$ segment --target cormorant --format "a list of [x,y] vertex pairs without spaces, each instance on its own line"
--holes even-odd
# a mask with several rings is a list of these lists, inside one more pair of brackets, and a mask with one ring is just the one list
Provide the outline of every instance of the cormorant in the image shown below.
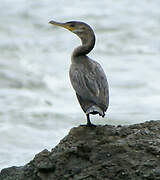
[[100,64],[88,57],[87,55],[93,48],[95,44],[95,36],[93,31],[91,27],[87,24],[83,22],[77,21],[71,21],[64,23],[57,22],[52,20],[52,21],[48,22],[53,25],[60,26],[67,29],[78,36],[81,40],[82,44],[76,48],[74,50],[71,57],[71,64],[69,74],[71,83],[76,93],[76,95],[81,107],[85,113],[87,117],[87,126],[95,126],[95,125],[91,123],[89,115],[92,114],[98,114],[103,117],[105,116],[105,113],[109,105],[109,93],[107,79],[105,74]]

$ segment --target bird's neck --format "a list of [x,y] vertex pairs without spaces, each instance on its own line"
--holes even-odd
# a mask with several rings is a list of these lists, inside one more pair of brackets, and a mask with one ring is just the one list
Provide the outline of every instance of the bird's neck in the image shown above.
[[95,42],[95,37],[94,32],[92,32],[88,34],[84,37],[80,37],[82,43],[83,44],[74,49],[73,53],[72,54],[73,59],[75,57],[86,55],[94,48]]

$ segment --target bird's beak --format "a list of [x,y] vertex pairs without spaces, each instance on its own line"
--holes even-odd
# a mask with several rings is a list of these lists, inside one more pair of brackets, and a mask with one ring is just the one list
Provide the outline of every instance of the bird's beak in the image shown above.
[[75,30],[76,29],[70,26],[65,23],[60,23],[52,20],[48,22],[50,23],[50,24],[62,27],[67,29],[71,31]]

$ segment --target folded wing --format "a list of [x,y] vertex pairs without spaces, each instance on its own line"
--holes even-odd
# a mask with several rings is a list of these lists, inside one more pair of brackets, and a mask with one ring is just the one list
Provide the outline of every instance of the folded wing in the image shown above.
[[100,65],[101,64],[96,63],[98,62],[92,61],[92,63],[86,65],[80,66],[77,67],[76,65],[72,64],[70,70],[70,77],[71,83],[73,87],[77,94],[85,100],[93,103],[99,107],[104,111],[106,111],[108,107],[109,101],[109,96],[108,85],[106,77],[104,72]]

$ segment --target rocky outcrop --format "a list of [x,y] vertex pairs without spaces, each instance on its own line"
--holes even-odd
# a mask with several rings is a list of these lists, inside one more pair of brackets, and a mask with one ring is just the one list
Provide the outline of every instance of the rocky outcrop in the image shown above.
[[60,142],[57,146],[50,151],[44,150],[35,156],[34,159],[24,166],[20,167],[11,167],[2,170],[0,174],[0,180],[160,180],[160,121],[150,121],[145,123],[128,126],[114,126],[108,125],[93,127],[92,128],[81,126],[71,129],[68,135],[63,139]]

